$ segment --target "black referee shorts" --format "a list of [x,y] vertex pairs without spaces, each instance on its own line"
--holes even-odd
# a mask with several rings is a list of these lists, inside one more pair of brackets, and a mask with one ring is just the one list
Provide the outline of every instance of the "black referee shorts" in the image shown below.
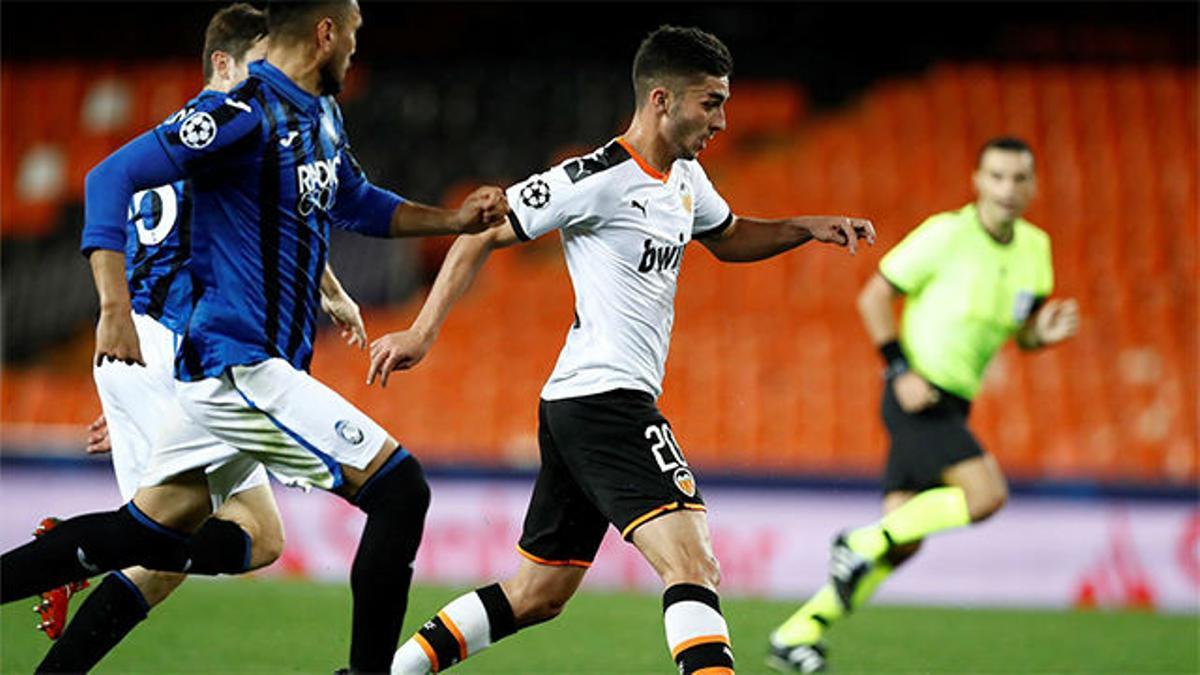
[[984,450],[967,425],[971,402],[939,388],[940,400],[936,405],[914,414],[902,411],[889,378],[885,383],[881,407],[882,417],[891,441],[886,469],[883,478],[884,493],[899,491],[918,492],[943,485],[942,476],[945,469],[964,460],[983,455]]
[[661,515],[680,509],[704,510],[704,501],[668,422],[659,411],[651,394],[639,391],[620,389],[588,396],[539,402],[539,439],[541,466],[527,512],[519,548],[524,556],[541,564],[590,566],[610,523],[628,540],[638,526]]

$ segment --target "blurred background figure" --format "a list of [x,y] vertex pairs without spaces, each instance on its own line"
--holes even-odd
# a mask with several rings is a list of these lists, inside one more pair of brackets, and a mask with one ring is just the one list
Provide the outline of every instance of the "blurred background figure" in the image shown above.
[[[879,604],[1043,607],[1147,607],[1195,613],[1200,605],[1198,282],[1200,97],[1195,3],[1005,4],[639,4],[636,14],[621,5],[366,3],[356,65],[340,99],[358,155],[370,177],[422,202],[454,205],[479,184],[507,185],[543,167],[595,147],[624,129],[633,110],[628,58],[646,32],[663,23],[700,26],[717,34],[737,56],[728,127],[699,158],[734,210],[768,218],[797,213],[858,213],[876,223],[880,241],[848,264],[829,250],[732,270],[695,251],[687,252],[661,411],[687,435],[680,438],[714,508],[712,531],[726,595],[763,597],[742,611],[724,610],[733,631],[764,636],[825,578],[828,542],[844,525],[875,521],[888,439],[881,421],[861,421],[881,400],[879,357],[862,328],[854,300],[887,251],[928,216],[970,202],[978,145],[1006,134],[1027,140],[1037,159],[1038,196],[1024,216],[1052,234],[1056,296],[1077,298],[1083,331],[1066,346],[1021,356],[1012,345],[997,352],[973,401],[972,431],[1004,468],[1011,489],[1006,509],[985,523],[945,538],[879,590]],[[0,546],[22,544],[48,490],[67,513],[114,504],[112,476],[83,458],[84,429],[100,410],[88,371],[96,306],[78,247],[83,176],[99,159],[179,108],[202,83],[195,58],[212,4],[10,2],[3,5],[0,82],[0,309],[3,328],[0,427]],[[514,402],[534,400],[571,324],[573,301],[556,239],[497,253],[441,332],[439,349],[384,390],[366,387],[366,356],[346,349],[333,329],[322,334],[312,372],[426,457],[435,496],[415,578],[436,591],[426,607],[417,596],[411,610],[423,616],[469,585],[506,574],[537,459],[534,413],[514,414]],[[371,339],[410,325],[450,241],[377,244],[335,235],[330,262],[361,306]],[[333,499],[300,504],[278,494],[289,539],[283,558],[265,573],[315,579],[342,579],[350,558],[345,534],[362,526]],[[621,561],[597,566],[586,586],[654,590],[654,573],[610,540],[599,553]],[[882,670],[886,645],[839,647],[837,630],[830,636],[839,667]],[[1160,670],[1196,670],[1195,649],[1182,667],[1168,653],[1110,658],[1108,666],[1129,672],[1158,658]],[[835,348],[834,335],[858,333],[858,348]],[[744,649],[742,667],[761,658]],[[4,632],[6,654],[19,650]]]
[[[980,445],[966,423],[988,363],[1011,336],[1022,350],[1043,349],[1074,336],[1078,328],[1078,306],[1074,299],[1050,299],[1054,278],[1050,235],[1021,217],[1036,193],[1035,158],[1027,142],[1011,137],[998,137],[984,143],[973,176],[977,200],[957,210],[935,214],[911,232],[881,260],[879,271],[867,281],[857,299],[863,326],[885,361],[882,418],[891,442],[882,481],[884,519],[838,535],[831,548],[830,581],[771,635],[771,665],[784,672],[816,672],[824,668],[823,634],[837,619],[866,603],[880,583],[917,552],[926,536],[989,519],[1004,506],[1009,489],[996,458]],[[892,304],[899,297],[905,297],[902,323],[897,327]]]

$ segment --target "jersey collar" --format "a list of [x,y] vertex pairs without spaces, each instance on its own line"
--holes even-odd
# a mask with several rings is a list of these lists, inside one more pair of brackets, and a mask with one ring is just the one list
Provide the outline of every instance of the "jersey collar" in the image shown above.
[[292,104],[301,110],[314,114],[320,114],[320,97],[311,94],[300,87],[278,68],[264,59],[250,63],[248,67],[250,76],[255,77],[267,83]]
[[645,173],[656,180],[666,183],[669,179],[669,168],[666,174],[654,168],[646,159],[641,156],[623,136],[616,138],[616,142],[625,150],[642,170]]

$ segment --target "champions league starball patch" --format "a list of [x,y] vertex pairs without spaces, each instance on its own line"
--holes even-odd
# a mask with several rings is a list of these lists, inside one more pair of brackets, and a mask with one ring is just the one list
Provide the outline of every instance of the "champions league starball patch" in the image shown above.
[[546,206],[550,200],[551,195],[549,185],[544,181],[540,179],[532,180],[522,188],[520,192],[520,199],[525,206],[535,209],[540,209]]
[[201,149],[208,146],[214,140],[217,133],[217,126],[214,119],[207,112],[195,112],[186,118],[180,126],[179,137],[182,143],[186,146],[193,149]]

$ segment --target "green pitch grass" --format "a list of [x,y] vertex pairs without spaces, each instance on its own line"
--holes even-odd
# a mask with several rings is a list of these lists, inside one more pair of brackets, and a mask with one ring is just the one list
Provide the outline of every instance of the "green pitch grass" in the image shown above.
[[[1128,613],[1091,613],[867,607],[830,634],[833,662],[838,673],[1192,673],[1200,672],[1200,617]],[[329,673],[345,664],[348,642],[350,594],[346,586],[257,579],[191,580],[96,669],[95,673]],[[645,595],[581,593],[558,620],[518,635],[454,669],[455,673],[501,673],[528,674],[603,673],[672,674],[662,634],[659,598]],[[740,675],[768,672],[762,663],[766,633],[794,609],[794,604],[748,599],[725,599],[722,603],[732,631]],[[0,673],[31,673],[50,643],[34,627],[33,600],[9,604],[0,611]],[[405,635],[462,590],[422,586],[413,592]]]

